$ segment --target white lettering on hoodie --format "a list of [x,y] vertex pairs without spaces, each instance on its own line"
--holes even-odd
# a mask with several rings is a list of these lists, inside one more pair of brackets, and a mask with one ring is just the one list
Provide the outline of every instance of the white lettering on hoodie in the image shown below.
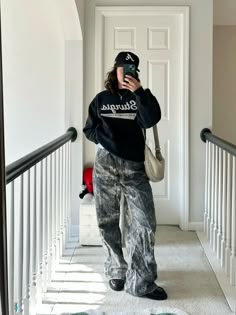
[[101,115],[104,116],[113,118],[130,119],[135,119],[136,115],[137,108],[136,101],[134,100],[130,100],[128,103],[128,101],[124,104],[103,104],[101,108]]

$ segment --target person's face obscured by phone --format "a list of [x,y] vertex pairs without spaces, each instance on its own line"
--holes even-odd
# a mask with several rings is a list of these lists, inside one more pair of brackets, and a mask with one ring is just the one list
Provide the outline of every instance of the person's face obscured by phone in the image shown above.
[[119,85],[122,85],[123,81],[123,67],[121,66],[122,67],[117,67],[117,78]]

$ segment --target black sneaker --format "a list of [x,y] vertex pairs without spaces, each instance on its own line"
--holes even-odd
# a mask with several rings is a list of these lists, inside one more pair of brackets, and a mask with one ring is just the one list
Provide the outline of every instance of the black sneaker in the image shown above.
[[167,294],[164,289],[158,286],[157,286],[155,290],[145,295],[144,296],[144,297],[155,300],[166,300],[168,296],[167,295]]
[[120,279],[112,279],[110,280],[109,281],[109,285],[111,289],[116,291],[120,291],[124,289],[124,280]]

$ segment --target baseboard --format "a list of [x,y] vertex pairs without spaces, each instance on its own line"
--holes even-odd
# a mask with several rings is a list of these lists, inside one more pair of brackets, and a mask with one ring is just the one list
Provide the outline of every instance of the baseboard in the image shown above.
[[202,222],[189,222],[188,226],[188,230],[191,231],[196,231],[203,232],[204,230],[204,223]]
[[206,255],[209,262],[213,270],[221,288],[229,305],[231,309],[234,313],[235,315],[236,309],[236,287],[230,285],[229,279],[226,275],[225,272],[221,266],[220,263],[212,249],[205,235],[205,233],[201,232],[197,232],[197,235]]

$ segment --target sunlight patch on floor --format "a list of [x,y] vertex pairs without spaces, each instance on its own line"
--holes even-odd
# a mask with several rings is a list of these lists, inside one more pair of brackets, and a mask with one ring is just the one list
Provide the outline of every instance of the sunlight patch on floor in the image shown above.
[[[88,310],[97,310],[104,302],[107,288],[104,282],[104,278],[98,273],[99,271],[96,264],[96,260],[91,256],[91,261],[87,263],[83,261],[83,257],[87,257],[87,248],[81,248],[79,257],[77,249],[78,243],[74,242],[74,249],[70,243],[70,248],[65,249],[63,255],[60,260],[60,263],[56,266],[56,270],[52,280],[48,287],[47,291],[43,296],[43,304],[38,308],[37,315],[65,315],[78,312],[82,312]],[[101,251],[100,247],[97,251]]]

